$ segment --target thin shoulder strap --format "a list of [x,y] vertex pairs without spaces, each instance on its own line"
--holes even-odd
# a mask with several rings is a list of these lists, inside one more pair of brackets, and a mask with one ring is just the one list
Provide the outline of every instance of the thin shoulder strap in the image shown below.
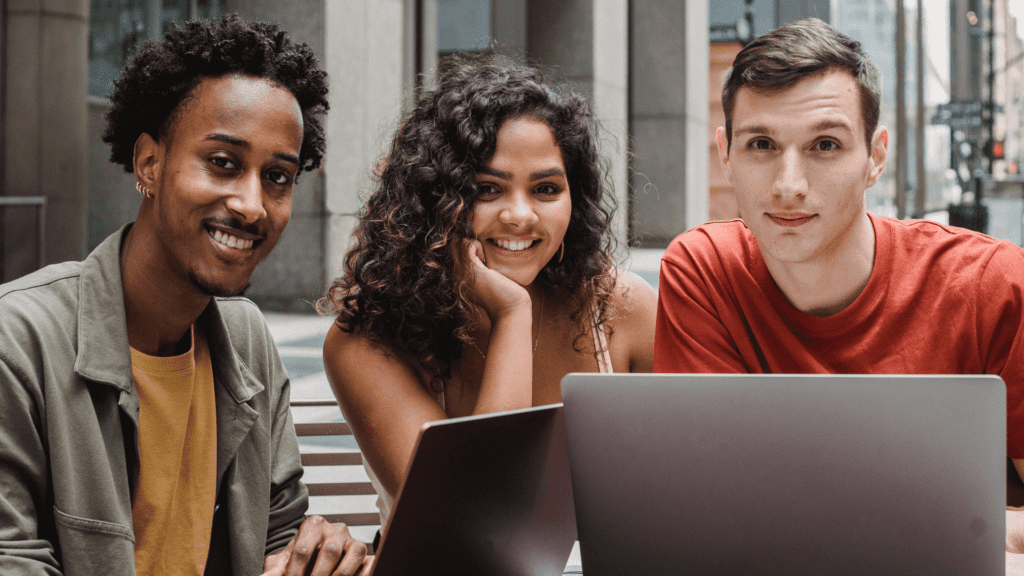
[[599,310],[596,305],[592,305],[590,310],[591,322],[591,331],[593,336],[595,349],[595,355],[598,365],[599,373],[612,373],[613,369],[606,336],[604,331],[599,325]]
[[430,384],[436,396],[437,401],[441,408],[446,411],[445,391],[446,383],[444,379],[438,375],[435,375]]

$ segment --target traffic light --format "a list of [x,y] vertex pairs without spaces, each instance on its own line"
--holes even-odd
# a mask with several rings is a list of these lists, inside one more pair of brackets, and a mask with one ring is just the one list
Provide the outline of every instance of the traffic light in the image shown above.
[[992,142],[991,155],[993,159],[1003,159],[1005,154],[1004,147],[1004,142],[1000,140]]
[[986,154],[993,160],[1001,159],[1005,158],[1004,141],[1000,140],[990,141],[986,143]]

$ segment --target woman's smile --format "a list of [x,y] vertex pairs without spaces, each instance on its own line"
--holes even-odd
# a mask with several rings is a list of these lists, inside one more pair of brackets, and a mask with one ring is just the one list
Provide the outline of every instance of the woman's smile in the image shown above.
[[506,120],[499,129],[494,155],[475,177],[478,191],[473,210],[473,231],[484,247],[487,266],[523,286],[530,285],[544,267],[558,252],[568,227],[572,208],[569,184],[561,151],[548,124],[532,115]]

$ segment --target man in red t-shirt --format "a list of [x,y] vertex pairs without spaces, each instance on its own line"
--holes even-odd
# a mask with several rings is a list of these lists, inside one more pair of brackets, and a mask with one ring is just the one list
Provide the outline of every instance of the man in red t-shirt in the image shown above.
[[[887,160],[888,133],[878,125],[881,79],[879,69],[866,58],[859,44],[816,18],[785,26],[754,41],[738,54],[726,78],[722,99],[727,123],[717,131],[718,152],[726,175],[735,190],[741,220],[710,223],[686,232],[673,241],[663,257],[653,366],[656,372],[859,373],[980,373],[1000,375],[1008,386],[1008,454],[1024,476],[1024,291],[1024,252],[1008,242],[930,222],[904,222],[867,214],[864,191],[878,181]],[[1007,551],[1024,553],[1024,524],[1015,510],[1008,511]]]

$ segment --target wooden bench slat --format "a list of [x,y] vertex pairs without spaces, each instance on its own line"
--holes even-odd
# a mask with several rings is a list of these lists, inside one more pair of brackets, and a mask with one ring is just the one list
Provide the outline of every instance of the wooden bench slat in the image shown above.
[[351,435],[352,431],[348,423],[342,422],[328,422],[326,423],[301,423],[295,424],[296,432],[297,436],[316,436],[339,435]]
[[353,495],[373,495],[377,494],[370,482],[349,482],[345,483],[306,483],[310,496],[330,496]]
[[[306,481],[310,496],[376,495],[375,490],[370,482],[310,482]],[[319,466],[331,466],[362,465],[361,453],[353,451],[336,451],[301,453],[301,462],[304,467]],[[295,423],[297,437],[336,436],[352,436],[351,426],[344,422]],[[333,523],[344,523],[350,526],[377,526],[380,522],[379,513],[320,513],[326,520]],[[291,407],[323,407],[338,406],[334,399],[313,399],[311,400],[292,400]],[[345,506],[329,506],[332,510],[345,509]],[[366,543],[370,549],[372,554],[372,543]]]
[[348,513],[344,514],[321,514],[327,521],[333,523],[342,522],[350,526],[375,526],[380,524],[380,517],[378,513]]
[[290,403],[291,407],[314,407],[337,406],[337,401],[334,399],[292,399]]
[[301,454],[301,462],[304,467],[309,466],[328,466],[351,465],[362,465],[362,458],[360,452],[346,452],[342,453],[336,452],[330,453],[307,453]]

